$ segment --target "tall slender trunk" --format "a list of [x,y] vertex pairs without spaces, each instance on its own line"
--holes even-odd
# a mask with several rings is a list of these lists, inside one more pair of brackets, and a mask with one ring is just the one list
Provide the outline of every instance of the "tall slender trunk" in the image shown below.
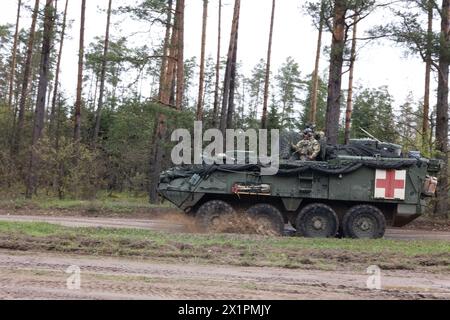
[[161,63],[160,76],[158,96],[158,101],[163,102],[163,96],[165,88],[164,87],[166,83],[166,79],[170,49],[170,34],[172,29],[172,20],[173,0],[169,0],[168,3],[166,26],[164,41],[163,50],[163,55]]
[[429,119],[430,109],[430,91],[431,79],[432,57],[432,52],[433,30],[433,1],[429,0],[427,4],[428,6],[428,13],[427,48],[426,53],[425,88],[423,111],[422,136],[422,147],[426,148],[428,141],[430,121]]
[[[175,96],[174,92],[175,86],[174,86],[177,63],[178,47],[178,16],[179,15],[175,14],[173,23],[172,32],[169,49],[170,53],[168,58],[166,74],[165,73],[164,80],[163,89],[161,97],[161,102],[166,105],[175,105]],[[175,12],[178,12],[180,4],[177,0],[175,8]]]
[[12,150],[13,157],[17,155],[20,149],[23,128],[24,126],[26,104],[31,73],[32,71],[32,61],[36,27],[37,21],[37,17],[39,9],[40,0],[36,0],[35,3],[32,16],[32,21],[30,29],[28,42],[27,45],[27,51],[25,64],[20,98],[19,105],[19,112],[17,126],[13,141]]
[[353,89],[354,73],[354,69],[356,58],[357,36],[357,24],[358,16],[355,16],[353,28],[353,33],[351,53],[350,61],[349,78],[348,95],[347,100],[347,104],[345,124],[345,144],[349,144],[350,140],[351,132],[351,124],[353,108]]
[[[55,184],[56,190],[58,194],[59,199],[63,199],[64,197],[63,180],[64,182],[64,170],[65,170],[63,161],[59,161],[57,164],[57,172],[55,180]],[[58,155],[60,148],[60,133],[61,121],[59,118],[61,115],[61,111],[62,103],[61,98],[62,94],[60,92],[58,95],[57,109],[56,112],[57,121],[56,119],[55,136],[55,150]]]
[[19,0],[18,3],[17,15],[16,22],[16,26],[15,30],[13,47],[12,54],[11,68],[10,71],[9,85],[8,106],[11,111],[12,109],[12,104],[14,92],[14,84],[16,68],[17,52],[18,40],[19,34],[19,30],[20,14],[21,10],[22,0]]
[[233,59],[235,54],[235,50],[237,45],[237,37],[239,25],[240,9],[241,0],[235,0],[235,3],[231,31],[229,48],[228,50],[227,61],[224,79],[223,96],[221,116],[220,123],[220,129],[223,133],[227,128],[227,122],[228,110],[230,94],[231,79],[233,71],[232,69]]
[[185,4],[185,0],[178,0],[179,4],[179,7],[177,11],[177,27],[178,31],[177,60],[177,71],[176,104],[176,109],[181,110],[183,106],[184,91],[185,87],[184,70],[184,24]]
[[315,124],[317,120],[317,106],[318,102],[319,82],[319,76],[320,60],[322,48],[322,42],[324,23],[325,6],[325,2],[326,1],[322,0],[321,5],[318,36],[316,53],[315,66],[313,74],[312,83],[313,81],[311,97],[310,118],[310,123]]
[[78,72],[77,86],[75,107],[74,124],[74,141],[78,143],[81,139],[81,119],[82,97],[83,73],[84,49],[85,24],[86,0],[82,0],[81,7],[80,37],[79,42],[79,49]]
[[201,121],[203,118],[203,106],[204,102],[203,100],[204,92],[205,72],[206,36],[207,30],[208,8],[208,0],[203,0],[203,15],[201,47],[200,69],[199,82],[199,88],[197,106],[197,121]]
[[32,197],[36,187],[36,169],[38,161],[38,157],[36,147],[42,135],[44,124],[47,91],[49,74],[51,46],[54,20],[54,13],[53,0],[46,0],[44,22],[44,26],[40,70],[40,74],[38,88],[37,101],[35,111],[34,126],[33,130],[31,154],[26,187],[26,196],[28,199]]
[[150,203],[157,204],[159,200],[157,189],[159,181],[162,168],[162,162],[164,158],[164,144],[167,128],[167,116],[161,112],[156,115],[155,125],[152,144],[152,153],[150,159],[149,191],[149,199]]
[[450,57],[448,53],[450,49],[450,0],[443,0],[441,13],[442,17],[441,28],[440,54],[439,65],[439,75],[438,88],[437,103],[436,142],[440,157],[444,164],[440,174],[440,179],[437,192],[437,203],[435,209],[435,214],[438,216],[448,217],[448,202],[449,198],[448,193],[448,139],[449,128],[448,124],[449,118],[449,75]]
[[107,15],[107,19],[105,36],[104,45],[104,50],[102,60],[101,72],[100,83],[100,88],[98,105],[96,115],[95,127],[94,131],[93,140],[93,144],[95,145],[97,141],[99,135],[101,119],[101,115],[103,106],[103,100],[105,88],[106,75],[107,59],[109,47],[110,25],[111,18],[112,0],[109,0]]
[[347,5],[346,0],[335,0],[334,5],[334,19],[332,37],[329,78],[328,91],[326,122],[326,135],[330,144],[334,145],[338,144],[340,115],[341,93],[342,80],[343,58],[345,47],[345,27],[346,29],[345,17],[347,10]]
[[273,0],[272,7],[271,21],[270,24],[269,41],[267,55],[266,68],[265,81],[264,96],[263,109],[261,125],[262,129],[267,129],[267,123],[268,115],[267,117],[268,110],[269,90],[270,80],[271,64],[272,46],[273,34],[275,14],[276,4],[276,0]]
[[56,108],[57,100],[59,93],[59,81],[61,64],[63,48],[65,37],[65,33],[67,21],[67,16],[68,6],[69,0],[66,0],[62,25],[60,42],[58,54],[56,68],[55,73],[54,88],[51,107],[50,118],[50,123],[49,127],[50,134],[54,134],[56,112]]
[[237,61],[237,49],[238,37],[238,33],[236,33],[235,36],[235,40],[234,51],[231,63],[230,83],[229,92],[229,98],[227,116],[227,128],[233,128],[233,123],[235,112],[235,99],[236,83],[236,79],[237,71],[236,73]]
[[214,95],[213,112],[213,116],[212,127],[216,129],[219,123],[218,119],[219,105],[219,95],[220,75],[221,53],[221,44],[222,30],[221,32],[222,26],[222,0],[219,0],[218,21],[218,36],[217,49],[216,66],[215,70],[216,74]]

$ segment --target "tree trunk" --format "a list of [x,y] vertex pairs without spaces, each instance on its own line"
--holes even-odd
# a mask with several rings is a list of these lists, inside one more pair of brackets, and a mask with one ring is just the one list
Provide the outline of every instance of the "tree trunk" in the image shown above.
[[227,61],[225,75],[224,79],[223,98],[222,109],[221,114],[220,125],[220,129],[224,134],[227,127],[228,107],[229,103],[230,93],[231,80],[233,71],[232,68],[233,60],[237,43],[237,38],[239,25],[240,7],[240,0],[235,0],[234,12],[233,17],[230,39],[230,43],[228,51]]
[[236,78],[237,56],[237,49],[238,37],[238,33],[236,33],[234,42],[235,41],[233,57],[231,63],[230,83],[229,92],[229,98],[227,116],[227,128],[234,128],[233,123],[235,111],[235,98],[236,82]]
[[157,190],[158,185],[162,168],[162,162],[164,158],[164,144],[167,128],[167,119],[166,115],[160,112],[156,117],[155,125],[152,144],[152,154],[150,158],[150,165],[149,188],[149,197],[150,203],[156,204],[159,203],[159,198]]
[[427,147],[428,141],[430,121],[429,122],[430,106],[430,89],[431,79],[432,57],[432,52],[433,30],[433,1],[429,0],[427,4],[428,6],[428,28],[427,33],[428,37],[427,42],[426,58],[425,85],[424,103],[423,110],[422,136],[422,146],[424,150]]
[[[56,119],[55,138],[55,148],[56,154],[58,154],[60,149],[60,132],[61,122],[60,120],[62,103],[61,98],[61,93],[59,93],[58,98],[56,116],[57,121]],[[63,185],[64,177],[64,164],[61,160],[57,165],[57,173],[55,181],[57,193],[58,193],[58,198],[62,200],[64,197]]]
[[269,92],[270,78],[271,66],[272,44],[274,24],[276,4],[276,0],[273,0],[272,9],[270,28],[269,36],[269,40],[267,56],[266,67],[265,81],[264,96],[263,109],[261,125],[261,129],[267,129],[267,120]]
[[203,118],[203,103],[204,105],[203,99],[204,93],[205,71],[205,57],[207,25],[208,11],[208,0],[203,0],[203,20],[202,29],[201,50],[200,67],[199,84],[199,88],[197,106],[197,121],[201,121]]
[[105,36],[104,47],[101,70],[100,84],[100,88],[98,106],[96,116],[95,126],[93,140],[93,144],[95,145],[97,141],[99,134],[100,128],[101,116],[103,105],[106,76],[107,59],[109,47],[110,24],[111,18],[112,0],[109,0],[108,10],[107,15],[107,20]]
[[221,53],[221,39],[222,31],[221,33],[222,25],[222,0],[219,0],[218,24],[218,36],[216,64],[216,78],[214,94],[213,113],[213,119],[212,126],[213,128],[217,128],[218,124],[219,100],[219,89],[220,75]]
[[177,77],[176,100],[176,109],[181,110],[183,106],[184,91],[185,85],[184,80],[185,82],[184,75],[184,24],[185,4],[185,0],[178,0],[179,4],[179,7],[177,11],[177,27],[178,31],[177,62]]
[[325,3],[326,2],[322,1],[321,5],[319,25],[319,30],[317,44],[315,64],[312,81],[313,83],[311,97],[310,123],[315,125],[317,117],[317,105],[319,86],[319,76],[320,60],[322,48],[322,42],[324,22],[325,7]]
[[39,11],[39,7],[40,1],[36,0],[35,5],[33,11],[32,20],[27,47],[27,51],[22,84],[19,106],[19,111],[18,120],[14,141],[12,148],[12,152],[13,156],[17,155],[20,149],[21,140],[25,117],[25,112],[28,90],[32,68],[32,60],[37,20],[37,16]]
[[356,59],[357,35],[357,24],[358,16],[355,16],[353,28],[353,33],[351,53],[350,61],[349,78],[349,84],[348,91],[347,104],[345,124],[345,144],[349,144],[350,140],[351,132],[351,124],[353,108],[353,91],[354,71],[354,67]]
[[78,72],[77,89],[76,93],[75,112],[74,123],[75,121],[74,132],[74,141],[78,143],[81,139],[81,118],[82,96],[83,74],[84,48],[85,23],[86,0],[82,0],[81,7],[80,37],[79,42],[79,49]]
[[36,148],[41,137],[44,126],[44,122],[46,106],[46,101],[49,73],[52,36],[53,32],[54,14],[53,0],[46,0],[44,21],[44,25],[41,60],[40,67],[40,75],[38,88],[37,101],[35,112],[34,124],[32,140],[31,154],[26,189],[26,198],[30,199],[35,191],[36,185],[36,169],[38,161],[38,157]]
[[67,17],[68,5],[69,0],[66,0],[63,19],[61,32],[61,36],[59,50],[57,59],[57,63],[55,73],[54,89],[51,107],[49,133],[54,134],[56,111],[57,100],[59,93],[59,80],[61,64],[63,47],[65,38],[65,33],[67,21]]
[[8,106],[11,111],[12,109],[12,104],[14,92],[13,87],[14,89],[14,84],[16,68],[17,52],[18,41],[19,33],[19,28],[20,16],[22,1],[20,0],[18,2],[17,16],[16,21],[16,26],[15,30],[13,47],[12,56],[11,67],[10,72],[9,85]]
[[448,114],[449,106],[449,84],[448,86],[449,74],[450,56],[448,53],[450,49],[450,0],[443,0],[442,5],[442,12],[441,35],[439,67],[439,80],[438,85],[437,108],[436,139],[437,149],[439,152],[439,156],[444,163],[444,167],[441,172],[437,193],[437,202],[434,215],[446,217],[448,216],[448,135],[448,122],[449,118]]
[[332,37],[329,78],[328,91],[326,122],[326,135],[330,144],[335,145],[338,143],[340,116],[341,90],[342,80],[343,58],[345,47],[345,30],[346,26],[345,21],[345,17],[347,9],[346,4],[346,0],[335,0],[334,5],[334,19]]
[[173,0],[169,0],[168,5],[168,10],[166,24],[165,36],[164,40],[163,55],[161,64],[160,77],[159,88],[158,101],[161,102],[163,101],[163,96],[165,88],[166,83],[166,79],[170,49],[170,34],[172,29],[173,31],[172,24],[172,18]]
[[[172,29],[172,33],[170,43],[170,52],[167,64],[167,68],[166,73],[164,77],[163,91],[161,97],[161,102],[166,105],[175,105],[174,92],[175,87],[174,83],[176,71],[178,50],[178,21],[177,23],[178,17],[176,13],[175,15]],[[180,3],[177,0],[175,12],[178,12]]]

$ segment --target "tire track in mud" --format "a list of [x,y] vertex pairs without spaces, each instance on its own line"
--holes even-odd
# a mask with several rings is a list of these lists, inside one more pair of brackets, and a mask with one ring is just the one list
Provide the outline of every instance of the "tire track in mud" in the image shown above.
[[[353,273],[348,272],[312,271],[248,267],[212,266],[177,263],[168,265],[155,263],[151,261],[134,260],[111,258],[99,258],[79,257],[60,255],[12,253],[8,251],[0,251],[0,298],[20,299],[25,298],[42,299],[203,299],[362,299],[450,299],[450,276],[390,271],[383,274],[383,285],[387,290],[373,291],[366,289],[367,274],[360,270]],[[80,266],[82,273],[82,288],[79,292],[65,289],[67,275],[65,271],[70,264]]]
[[[43,222],[60,225],[68,227],[91,227],[114,228],[137,229],[184,233],[193,233],[198,232],[194,220],[181,214],[170,214],[165,216],[161,216],[157,219],[143,219],[121,218],[99,218],[79,217],[33,216],[0,215],[0,221],[13,222]],[[402,229],[398,228],[387,228],[385,239],[400,240],[439,240],[450,241],[450,232]]]

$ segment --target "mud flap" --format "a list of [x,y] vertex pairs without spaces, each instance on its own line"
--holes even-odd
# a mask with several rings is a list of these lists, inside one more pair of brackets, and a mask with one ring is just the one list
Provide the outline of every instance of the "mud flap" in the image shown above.
[[303,200],[302,198],[282,198],[282,201],[286,211],[293,212],[297,211],[301,204]]
[[402,227],[408,224],[416,219],[421,216],[421,206],[413,205],[398,204],[397,210],[394,216],[393,225],[393,227]]

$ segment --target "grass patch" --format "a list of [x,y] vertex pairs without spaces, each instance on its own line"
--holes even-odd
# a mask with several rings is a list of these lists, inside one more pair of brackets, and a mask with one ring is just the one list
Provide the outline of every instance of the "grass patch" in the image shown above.
[[36,197],[31,200],[23,198],[17,198],[9,200],[0,200],[0,208],[11,210],[24,210],[28,209],[43,210],[76,211],[81,211],[92,214],[109,212],[112,213],[132,213],[138,211],[143,212],[159,208],[172,208],[168,203],[161,205],[152,205],[148,203],[148,199],[145,195],[139,196],[134,196],[127,194],[119,194],[109,195],[105,193],[101,193],[95,200],[56,199],[52,197]]
[[449,272],[450,258],[450,243],[443,241],[413,241],[375,240],[323,239],[278,238],[244,235],[208,235],[174,234],[144,230],[93,228],[71,228],[43,223],[28,223],[0,222],[0,248],[27,251],[48,251],[107,256],[139,257],[200,263],[225,264],[244,266],[267,266],[288,268],[321,269],[325,270],[366,268],[373,263],[387,270],[426,270],[432,272]]

